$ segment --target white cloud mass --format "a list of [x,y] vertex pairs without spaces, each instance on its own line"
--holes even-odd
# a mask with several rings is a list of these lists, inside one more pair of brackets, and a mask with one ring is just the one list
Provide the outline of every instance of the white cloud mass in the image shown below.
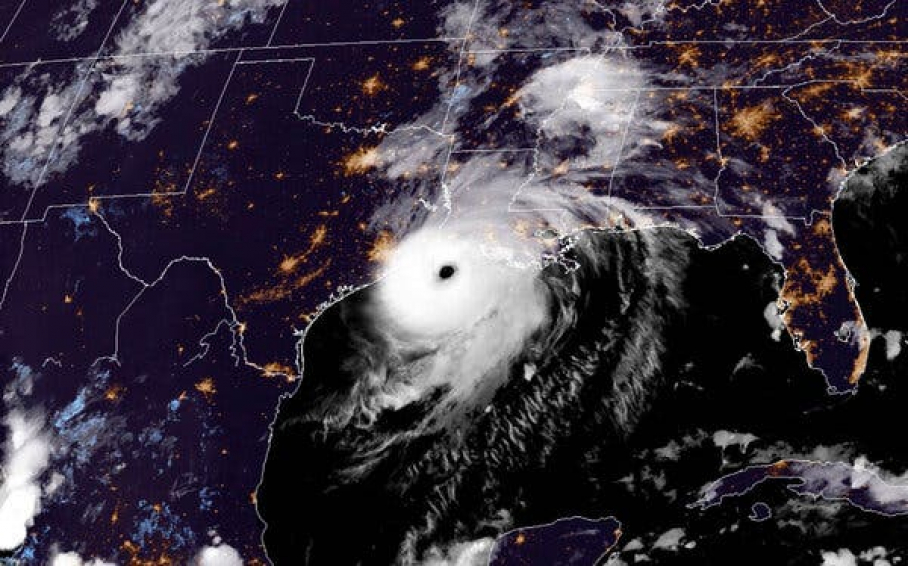
[[24,542],[28,527],[32,525],[34,518],[40,511],[41,488],[38,481],[48,465],[50,453],[50,445],[48,437],[43,430],[45,425],[43,416],[36,414],[27,414],[15,408],[5,417],[5,424],[9,431],[9,435],[5,450],[5,456],[0,476],[1,483],[0,488],[0,550],[13,550]]
[[207,546],[202,549],[196,557],[194,563],[197,566],[243,566],[244,562],[241,556],[237,550],[226,544],[221,543],[211,546]]
[[894,360],[901,352],[902,335],[900,331],[894,330],[889,330],[884,335],[886,350],[886,356],[887,360]]
[[445,551],[435,548],[430,550],[427,557],[419,566],[484,566],[488,564],[491,551],[494,545],[494,539],[490,538],[477,539],[479,540],[458,543],[454,544]]
[[849,549],[841,549],[837,551],[832,551],[822,552],[822,566],[857,566],[856,556]]
[[54,555],[50,563],[51,566],[116,566],[114,563],[106,562],[100,559],[92,559],[88,561],[84,561],[80,555],[76,552],[67,552]]

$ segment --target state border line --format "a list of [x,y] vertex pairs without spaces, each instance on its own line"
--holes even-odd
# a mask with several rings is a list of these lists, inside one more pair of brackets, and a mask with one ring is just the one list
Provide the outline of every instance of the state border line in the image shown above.
[[[311,62],[293,112],[298,114],[299,105],[303,97],[314,67],[315,58],[309,57],[254,60],[242,60],[242,52],[233,65],[211,116],[188,178],[182,189],[178,191],[151,193],[131,193],[93,196],[82,202],[62,203],[48,205],[40,217],[11,220],[0,220],[0,226],[36,224],[46,222],[50,210],[91,206],[91,202],[132,198],[153,198],[182,196],[188,193],[190,184],[193,179],[213,122],[236,66],[304,61]],[[776,85],[708,85],[669,87],[654,87],[603,89],[595,90],[606,92],[633,92],[640,93],[652,91],[710,91],[715,92],[725,90],[775,90],[784,91],[793,88],[815,84],[853,84],[857,82],[853,80],[828,80],[819,79],[792,84]],[[530,152],[536,148],[474,148],[452,149],[451,154],[486,153],[490,154],[503,153]],[[861,89],[862,92],[889,93],[908,99],[906,94],[895,88]],[[726,214],[717,210],[717,215],[724,216],[745,217],[739,214]],[[803,219],[804,217],[797,216],[792,218]]]
[[[855,40],[844,38],[825,38],[821,39],[789,40],[785,39],[777,40],[657,40],[635,45],[625,45],[611,44],[601,48],[605,52],[612,50],[629,51],[641,49],[648,49],[658,46],[691,45],[721,45],[725,46],[744,45],[793,45],[804,44],[808,45],[833,43],[860,45],[889,44],[902,45],[908,43],[908,40]],[[591,47],[564,47],[526,46],[528,47],[478,49],[468,50],[466,54],[530,53],[537,52],[593,52]]]
[[24,218],[20,220],[0,220],[0,226],[38,224],[45,222],[51,210],[84,207],[91,207],[94,202],[98,202],[121,199],[175,197],[184,196],[188,193],[210,133],[237,66],[308,61],[310,64],[296,103],[297,109],[303,96],[314,66],[315,58],[310,57],[255,60],[242,60],[243,53],[239,53],[231,68],[225,80],[215,105],[208,119],[208,125],[202,137],[187,179],[179,191],[159,192],[130,193],[92,196],[85,201],[68,203],[60,203],[49,205],[45,208],[41,217],[31,218]]
[[267,41],[265,47],[271,46],[280,24],[287,9],[291,1],[292,0],[285,0],[282,6],[276,21],[270,33]]
[[[56,152],[66,128],[70,121],[77,105],[82,101],[82,93],[92,74],[103,52],[104,47],[109,39],[126,6],[130,0],[123,0],[117,13],[111,22],[94,58],[86,69],[71,103],[55,134],[53,143],[49,148],[44,164],[26,202],[20,220],[26,219],[36,196],[42,185],[50,164],[56,156]],[[0,311],[2,311],[11,285],[17,273],[24,254],[29,225],[25,223],[22,227],[17,256],[0,293]]]
[[[197,55],[208,55],[224,53],[271,51],[282,49],[328,48],[336,47],[431,43],[454,43],[466,39],[458,37],[431,37],[429,38],[414,38],[391,40],[370,40],[288,44],[257,46],[239,46],[191,50],[157,51],[111,54],[99,56],[98,61],[116,61],[121,59],[167,57],[183,57]],[[30,67],[44,65],[81,62],[95,60],[92,56],[79,57],[42,59],[27,61],[0,63],[0,68]]]
[[[368,40],[302,43],[256,46],[239,46],[207,49],[125,53],[103,55],[97,59],[102,61],[149,57],[180,57],[196,55],[205,55],[243,51],[248,52],[266,51],[281,49],[328,48],[332,47],[386,45],[422,43],[454,43],[463,42],[468,38],[462,37],[430,37],[426,38],[410,38],[390,40]],[[608,45],[604,50],[630,50],[645,49],[663,45],[733,45],[766,44],[770,45],[836,43],[861,45],[888,44],[899,45],[908,44],[908,40],[853,40],[842,38],[825,38],[812,40],[691,40],[653,41],[638,45]],[[539,46],[502,49],[468,49],[463,52],[467,55],[480,54],[550,52],[592,52],[590,47],[543,47]],[[94,60],[93,56],[41,59],[0,63],[0,68],[30,67],[44,65],[67,63],[75,63]]]
[[22,0],[4,30],[2,34],[0,34],[0,43],[2,43],[12,28],[15,22],[18,18],[24,7],[27,1],[28,0]]

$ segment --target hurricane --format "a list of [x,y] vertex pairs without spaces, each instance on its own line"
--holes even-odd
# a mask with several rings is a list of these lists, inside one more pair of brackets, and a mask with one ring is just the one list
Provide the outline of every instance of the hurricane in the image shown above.
[[[444,555],[450,547],[494,536],[510,526],[593,505],[602,492],[600,482],[609,475],[611,455],[620,453],[658,400],[670,398],[671,385],[704,351],[669,350],[707,314],[691,307],[689,276],[699,270],[713,269],[711,254],[683,229],[663,228],[618,231],[586,230],[573,233],[557,258],[543,265],[514,267],[508,254],[487,250],[469,234],[435,228],[416,232],[394,251],[383,277],[327,308],[310,327],[303,342],[304,378],[296,392],[281,403],[258,496],[259,512],[267,525],[263,541],[274,563],[380,563],[422,564]],[[546,485],[574,486],[561,502],[546,492]],[[750,238],[740,238],[728,245],[748,249],[759,258],[759,248]],[[774,270],[767,260],[757,272],[769,274]],[[339,532],[350,533],[344,544],[335,543]],[[729,352],[720,363],[731,363],[736,352]],[[575,498],[585,492],[583,505]]]

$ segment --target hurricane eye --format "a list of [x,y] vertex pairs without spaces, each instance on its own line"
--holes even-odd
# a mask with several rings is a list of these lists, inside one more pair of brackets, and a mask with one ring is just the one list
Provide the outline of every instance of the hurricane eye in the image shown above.
[[457,269],[454,265],[446,264],[439,269],[438,274],[439,279],[444,280],[450,279],[456,273]]

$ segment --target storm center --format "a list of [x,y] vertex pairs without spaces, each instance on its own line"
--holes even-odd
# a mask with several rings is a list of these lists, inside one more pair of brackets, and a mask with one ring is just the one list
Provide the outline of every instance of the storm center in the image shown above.
[[454,265],[446,264],[439,269],[438,273],[438,277],[443,280],[446,280],[452,277],[456,272],[457,268]]

